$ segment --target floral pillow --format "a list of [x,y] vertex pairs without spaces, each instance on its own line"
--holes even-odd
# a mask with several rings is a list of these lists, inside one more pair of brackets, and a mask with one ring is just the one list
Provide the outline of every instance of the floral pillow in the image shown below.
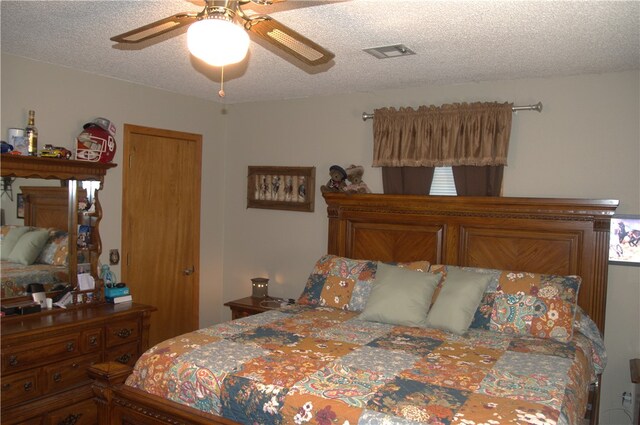
[[50,236],[48,241],[42,250],[35,262],[36,263],[60,266],[68,266],[68,233],[60,230],[50,230]]
[[581,278],[577,276],[563,276],[521,272],[511,272],[503,271],[500,277],[489,326],[490,329],[520,335],[530,335],[542,338],[548,338],[557,340],[561,342],[568,342],[573,336],[573,326],[576,313],[578,292],[581,282]]
[[[478,328],[519,335],[532,335],[537,337],[554,339],[565,343],[573,337],[573,323],[577,308],[577,298],[581,280],[579,276],[563,276],[467,267],[432,265],[430,270],[433,274],[439,272],[444,274],[440,287],[446,282],[446,271],[451,268],[490,274],[492,277],[473,318],[470,328]],[[437,287],[431,302],[434,303],[441,289]]]
[[[373,284],[377,267],[377,261],[351,259],[332,255],[325,255],[317,261],[308,279],[302,294],[298,300],[299,304],[324,306],[353,311],[363,311]],[[426,260],[407,263],[391,263],[394,265],[418,271],[428,272],[430,264]]]

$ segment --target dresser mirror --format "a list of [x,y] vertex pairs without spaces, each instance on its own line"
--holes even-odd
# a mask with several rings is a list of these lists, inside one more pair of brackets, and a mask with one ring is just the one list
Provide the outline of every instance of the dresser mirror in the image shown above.
[[[102,211],[98,195],[107,171],[116,165],[69,160],[2,155],[0,166],[2,177],[11,179],[11,187],[3,186],[2,207],[5,218],[3,229],[3,247],[1,271],[2,277],[2,304],[31,298],[26,288],[29,283],[42,283],[48,297],[54,298],[65,287],[81,290],[78,284],[78,274],[91,275],[95,283],[96,293],[88,292],[73,301],[86,302],[96,300],[95,295],[101,293],[101,282],[98,278],[98,260],[102,250],[99,229]],[[18,237],[18,242],[12,247],[11,256],[5,246],[5,237],[17,227],[9,242],[28,227],[29,231]],[[20,240],[28,233],[29,244]],[[30,248],[23,252],[25,245]]]

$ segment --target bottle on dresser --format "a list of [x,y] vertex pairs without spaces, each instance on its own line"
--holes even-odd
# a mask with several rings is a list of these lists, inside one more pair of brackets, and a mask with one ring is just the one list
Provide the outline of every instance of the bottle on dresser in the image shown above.
[[24,136],[25,140],[28,145],[28,154],[31,156],[38,156],[38,131],[35,125],[35,111],[29,109],[29,114],[28,123],[24,131]]

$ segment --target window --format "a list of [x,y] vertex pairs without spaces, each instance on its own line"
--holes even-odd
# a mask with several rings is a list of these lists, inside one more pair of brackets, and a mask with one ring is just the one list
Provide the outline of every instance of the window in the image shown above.
[[453,177],[452,169],[449,165],[448,167],[435,167],[433,179],[429,195],[439,195],[456,196],[457,194]]

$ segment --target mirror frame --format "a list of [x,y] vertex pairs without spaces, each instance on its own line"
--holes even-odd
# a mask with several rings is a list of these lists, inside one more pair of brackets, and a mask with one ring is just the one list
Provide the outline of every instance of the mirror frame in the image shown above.
[[[6,154],[1,154],[0,173],[2,177],[36,178],[54,180],[68,181],[69,198],[68,211],[69,247],[69,282],[73,288],[77,288],[77,256],[78,252],[77,245],[78,204],[77,193],[78,182],[87,181],[94,181],[99,182],[95,195],[96,209],[96,216],[101,219],[102,213],[97,192],[102,190],[106,174],[108,170],[117,166],[118,164],[36,157]],[[102,282],[98,278],[97,261],[91,261],[91,273],[96,279],[96,291],[101,290]],[[96,257],[100,256],[102,249],[98,231],[95,246]]]

